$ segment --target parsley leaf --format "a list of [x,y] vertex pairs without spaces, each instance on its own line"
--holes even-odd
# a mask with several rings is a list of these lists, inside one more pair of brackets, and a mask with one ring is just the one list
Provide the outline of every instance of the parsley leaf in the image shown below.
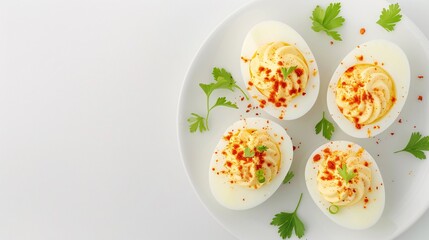
[[328,140],[330,140],[332,136],[332,134],[335,130],[334,125],[329,121],[325,118],[325,114],[323,111],[323,115],[322,120],[321,120],[316,124],[315,129],[316,134],[319,134],[322,130],[322,135]]
[[342,41],[341,35],[336,31],[332,30],[342,26],[345,20],[342,16],[338,16],[340,12],[341,8],[341,3],[339,2],[337,3],[332,3],[327,7],[325,11],[322,7],[318,6],[314,9],[310,18],[313,22],[312,29],[316,32],[324,31],[327,35],[331,36],[335,40]]
[[283,212],[276,214],[271,223],[270,224],[275,226],[279,226],[278,232],[280,236],[284,239],[287,238],[291,238],[292,234],[292,231],[295,230],[295,235],[299,238],[300,238],[304,235],[305,229],[304,225],[297,215],[297,211],[301,201],[302,197],[303,194],[301,193],[298,204],[297,205],[295,209],[292,213]]
[[337,169],[339,174],[345,181],[347,183],[357,175],[352,171],[349,172],[347,168],[347,165],[345,164],[343,164],[342,167]]
[[244,157],[249,158],[254,157],[255,153],[254,151],[253,151],[248,147],[247,146],[244,150]]
[[394,152],[396,153],[404,151],[408,152],[414,155],[416,158],[421,159],[426,159],[426,154],[422,151],[429,151],[429,136],[427,136],[423,137],[420,132],[416,132],[412,133],[409,141],[405,148],[401,150]]
[[210,110],[218,106],[222,106],[238,109],[238,106],[235,104],[231,102],[226,100],[226,97],[219,97],[216,102],[210,109]]
[[292,171],[288,171],[287,175],[286,176],[282,182],[284,184],[290,181],[294,176],[294,172]]
[[293,66],[289,68],[282,67],[281,70],[281,71],[283,75],[283,79],[286,80],[289,74],[293,72],[297,67],[298,66]]
[[234,91],[234,89],[239,89],[248,101],[248,99],[249,99],[245,92],[237,85],[235,80],[233,79],[232,75],[223,68],[215,68],[217,67],[213,68],[212,74],[214,78],[220,86],[219,88],[224,88]]
[[212,107],[210,104],[210,97],[213,92],[218,89],[226,89],[232,91],[239,89],[245,96],[247,100],[249,98],[240,87],[236,83],[231,74],[224,69],[214,67],[212,73],[214,78],[214,82],[208,84],[200,83],[199,86],[204,92],[206,96],[206,107],[207,111],[205,117],[199,115],[195,113],[191,113],[192,116],[188,118],[189,128],[191,133],[198,131],[203,132],[209,130],[209,126],[208,119],[209,121],[210,112],[216,107],[221,106],[233,108],[238,109],[237,105],[227,100],[226,97],[219,97],[216,102]]
[[198,130],[201,132],[206,131],[206,125],[205,127],[204,117],[201,117],[200,115],[193,113],[191,113],[192,116],[187,119],[188,123],[190,124],[189,128],[191,133],[195,132]]
[[388,31],[393,31],[396,24],[397,23],[402,20],[402,15],[400,14],[401,10],[401,9],[398,3],[394,4],[390,4],[388,9],[384,8],[383,9],[380,16],[378,21],[376,23],[378,24]]
[[255,172],[257,173],[255,173],[259,183],[264,183],[265,181],[264,171],[261,169],[260,169]]
[[267,150],[269,148],[264,145],[260,145],[262,146],[258,146],[257,149],[259,152],[263,152]]

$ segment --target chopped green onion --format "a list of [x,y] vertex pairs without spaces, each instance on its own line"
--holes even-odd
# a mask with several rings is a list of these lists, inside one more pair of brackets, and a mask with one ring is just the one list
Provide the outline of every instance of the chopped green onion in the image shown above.
[[264,173],[262,169],[260,169],[256,171],[256,177],[258,178],[258,182],[260,183],[264,183],[265,182],[265,178]]
[[331,205],[328,209],[331,214],[335,214],[339,212],[339,206],[335,205]]

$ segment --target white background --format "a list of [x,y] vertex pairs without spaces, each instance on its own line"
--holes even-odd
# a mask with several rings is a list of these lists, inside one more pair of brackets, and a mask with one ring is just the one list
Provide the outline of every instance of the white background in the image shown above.
[[[56,0],[0,0],[0,239],[235,239],[214,220],[199,200],[187,178],[180,156],[177,139],[177,103],[186,72],[199,48],[217,25],[229,15],[250,0],[219,0],[215,1],[175,0]],[[429,26],[426,21],[429,4],[426,0],[398,0],[405,14],[429,37]],[[429,232],[429,213],[425,213],[421,219],[398,239],[425,239]]]

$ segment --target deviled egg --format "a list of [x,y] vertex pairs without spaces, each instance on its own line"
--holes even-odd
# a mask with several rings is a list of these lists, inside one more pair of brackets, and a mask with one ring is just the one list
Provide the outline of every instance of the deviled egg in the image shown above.
[[305,170],[305,179],[308,190],[313,200],[323,213],[336,223],[344,227],[351,229],[365,229],[374,225],[380,218],[383,212],[385,203],[385,191],[381,174],[376,162],[368,152],[360,146],[354,143],[346,141],[333,141],[321,146],[312,153],[308,160]]
[[257,103],[261,109],[262,108],[271,115],[279,119],[293,120],[300,117],[309,111],[314,104],[317,98],[319,90],[319,76],[317,64],[313,55],[309,47],[306,42],[299,33],[289,26],[281,22],[275,21],[264,21],[254,26],[248,33],[243,43],[241,55],[241,69],[244,81],[251,96]]
[[293,157],[293,148],[291,140],[284,128],[277,124],[269,120],[261,118],[247,118],[233,123],[225,132],[216,147],[211,159],[209,173],[209,184],[214,197],[222,205],[229,209],[240,210],[251,208],[260,204],[269,198],[277,189],[281,184],[291,165]]
[[344,58],[335,71],[330,82],[327,95],[327,103],[330,114],[339,127],[350,136],[361,138],[370,137],[374,136],[382,132],[390,126],[398,116],[404,105],[408,94],[410,82],[410,69],[408,59],[402,49],[395,44],[385,40],[374,40],[361,44],[354,49]]

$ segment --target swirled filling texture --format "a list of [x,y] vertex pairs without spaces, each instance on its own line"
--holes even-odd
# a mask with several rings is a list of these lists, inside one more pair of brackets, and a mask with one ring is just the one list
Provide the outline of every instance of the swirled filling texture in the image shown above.
[[[362,148],[359,152],[347,151],[324,151],[323,160],[319,166],[317,181],[318,189],[325,200],[335,205],[342,206],[350,206],[360,201],[365,197],[367,192],[371,189],[371,181],[372,175],[370,165],[367,161],[361,159],[361,155],[363,150]],[[348,172],[353,173],[354,177],[347,182],[343,178],[339,173],[338,168],[343,168],[346,164]]]
[[[236,184],[255,189],[259,188],[265,184],[269,183],[279,172],[281,160],[281,153],[278,145],[266,131],[253,129],[241,129],[235,132],[231,132],[223,138],[229,142],[221,153],[225,156],[225,162],[224,166],[226,170],[224,172],[229,178],[231,184]],[[258,170],[260,175],[262,173],[265,179],[262,183],[258,179],[257,172]],[[249,153],[250,150],[250,156],[245,154],[246,148]]]
[[346,118],[353,122],[358,129],[365,125],[375,123],[386,115],[392,107],[396,100],[396,95],[394,83],[389,74],[380,66],[368,64],[360,64],[349,68],[339,79],[336,89],[336,103],[339,109]]
[[[265,96],[269,102],[273,103],[277,107],[286,107],[291,100],[298,95],[304,93],[309,77],[309,71],[307,63],[300,51],[295,47],[283,42],[273,42],[259,47],[250,61],[250,74],[251,78],[249,84],[255,86],[261,94]],[[288,69],[293,68],[295,69],[285,78],[282,71],[282,68]]]

